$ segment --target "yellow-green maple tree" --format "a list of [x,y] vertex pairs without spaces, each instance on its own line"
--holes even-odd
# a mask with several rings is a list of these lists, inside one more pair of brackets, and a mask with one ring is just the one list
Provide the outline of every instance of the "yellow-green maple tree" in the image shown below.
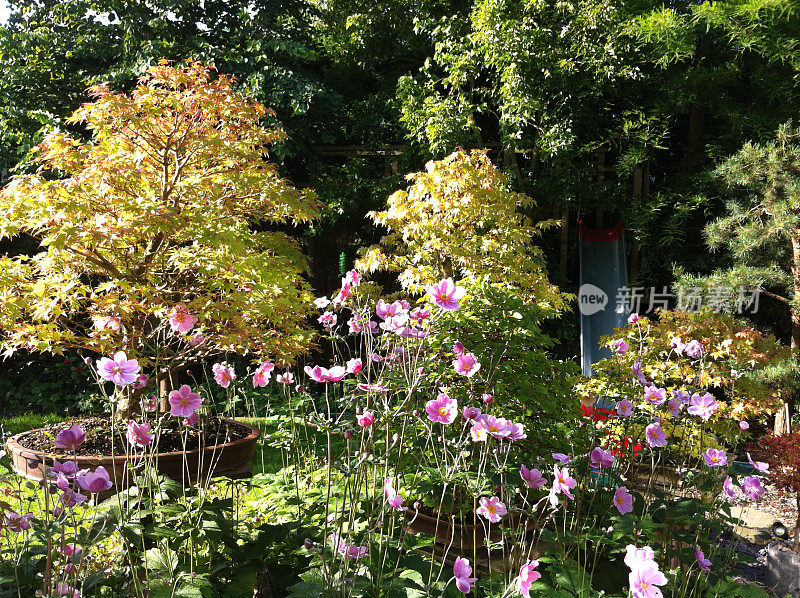
[[548,280],[544,270],[541,249],[533,243],[544,228],[553,225],[553,220],[533,224],[523,211],[532,205],[532,199],[524,194],[513,192],[506,177],[489,159],[486,150],[459,151],[442,160],[428,162],[425,171],[408,175],[410,186],[391,195],[386,211],[369,213],[373,221],[388,228],[389,234],[383,237],[379,246],[370,247],[356,264],[363,271],[389,270],[397,272],[401,285],[413,292],[422,292],[425,286],[453,275],[481,280],[512,289],[525,299],[539,303],[545,311],[559,311],[564,305],[564,296]]
[[[64,132],[53,132],[38,147],[38,172],[15,177],[0,193],[0,238],[26,233],[38,239],[41,251],[32,256],[0,257],[0,342],[4,350],[62,351],[67,348],[81,348],[105,354],[122,349],[148,367],[158,363],[162,371],[210,355],[227,351],[287,361],[307,348],[312,335],[305,322],[311,295],[301,276],[308,264],[296,242],[284,232],[257,231],[265,223],[298,224],[315,218],[318,205],[313,192],[298,190],[280,176],[268,158],[269,146],[283,137],[283,132],[261,126],[268,109],[234,91],[231,79],[195,61],[176,65],[163,61],[147,71],[131,94],[117,93],[100,84],[89,91],[94,100],[81,106],[70,119],[92,133],[88,142]],[[199,319],[196,330],[206,340],[194,347],[165,324],[170,312],[178,304]],[[92,327],[92,322],[107,317],[119,318],[120,330]]]

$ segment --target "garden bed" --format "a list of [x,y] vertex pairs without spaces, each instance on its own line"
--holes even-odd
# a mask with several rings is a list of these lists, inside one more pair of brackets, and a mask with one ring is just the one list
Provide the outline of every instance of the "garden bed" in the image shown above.
[[[86,438],[76,452],[76,456],[100,456],[124,453],[128,442],[126,438],[126,423],[118,422],[112,425],[117,437],[111,434],[112,420],[110,416],[96,416],[71,419],[24,433],[16,437],[15,441],[25,449],[48,454],[61,454],[63,450],[56,447],[54,441],[59,432],[78,424],[86,434]],[[163,424],[157,437],[157,452],[162,453],[196,449],[224,444],[245,438],[251,434],[251,428],[245,424],[210,416],[202,425],[191,426],[182,426],[177,419],[171,419]]]
[[[130,484],[135,471],[142,466],[141,455],[131,453],[125,432],[127,425],[121,422],[117,423],[112,434],[111,419],[106,416],[73,419],[20,434],[9,439],[7,444],[15,473],[28,480],[41,480],[55,460],[65,461],[74,460],[78,470],[91,469],[101,466],[105,468],[113,485],[119,488]],[[152,456],[158,472],[177,481],[193,483],[201,479],[216,476],[235,478],[249,477],[252,473],[252,459],[260,432],[258,428],[241,422],[211,417],[202,425],[180,426],[175,418],[162,423],[161,429],[147,449]],[[75,455],[56,447],[54,441],[59,432],[74,425],[80,426],[86,434],[86,438]]]

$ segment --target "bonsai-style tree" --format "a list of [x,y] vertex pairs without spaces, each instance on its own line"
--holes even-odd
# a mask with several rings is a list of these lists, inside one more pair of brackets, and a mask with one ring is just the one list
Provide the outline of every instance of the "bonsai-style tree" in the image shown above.
[[[800,232],[800,133],[796,127],[788,123],[778,129],[775,139],[763,144],[748,143],[738,152],[724,161],[716,173],[732,190],[733,194],[727,205],[727,214],[707,225],[705,232],[708,244],[713,250],[726,249],[730,257],[731,265],[701,279],[685,277],[687,283],[732,288],[743,287],[765,287],[764,294],[786,305],[791,316],[791,346],[796,355],[800,350]],[[784,408],[777,412],[775,433],[783,432],[788,426]]]
[[368,214],[376,224],[387,227],[390,233],[383,237],[380,246],[371,247],[356,265],[363,271],[387,270],[397,272],[402,286],[413,292],[423,292],[425,286],[454,275],[507,286],[527,300],[536,300],[544,311],[557,312],[564,307],[564,298],[546,278],[541,249],[533,243],[545,227],[555,225],[554,220],[533,224],[523,211],[533,204],[531,197],[510,190],[507,178],[488,158],[486,150],[474,150],[469,153],[459,150],[442,160],[428,162],[425,171],[407,176],[412,183],[407,190],[397,190],[389,199],[386,211]]
[[[528,416],[540,432],[543,444],[550,442],[562,423],[579,416],[578,403],[571,398],[575,364],[554,359],[548,352],[557,342],[542,332],[541,323],[562,313],[567,298],[547,279],[540,248],[534,243],[541,230],[552,222],[533,223],[523,212],[533,204],[531,197],[511,191],[507,177],[489,160],[486,150],[457,151],[444,159],[427,163],[425,171],[409,175],[410,187],[390,195],[386,211],[368,214],[376,224],[387,227],[390,232],[360,258],[356,267],[365,272],[384,270],[397,273],[402,286],[414,295],[445,278],[454,277],[466,293],[461,309],[444,311],[437,321],[437,330],[427,337],[426,348],[432,355],[457,357],[453,347],[456,342],[481,354],[483,391],[492,396],[497,412],[508,418]],[[425,367],[429,385],[437,387],[455,379],[449,360],[445,368]]]
[[[788,434],[764,436],[751,448],[757,458],[762,460],[769,465],[769,481],[778,487],[795,492],[796,505],[800,511],[800,433],[796,432]],[[795,532],[793,546],[793,550],[796,554],[800,546],[800,514],[795,524]]]
[[[0,257],[0,343],[6,352],[21,350],[61,352],[72,347],[107,355],[120,350],[157,374],[155,383],[189,362],[226,351],[287,361],[308,347],[312,334],[304,323],[311,294],[301,277],[307,263],[296,242],[288,234],[267,228],[271,224],[298,224],[316,217],[317,202],[312,192],[297,190],[281,177],[268,158],[268,148],[284,134],[259,124],[268,110],[233,90],[231,78],[213,75],[213,69],[193,61],[177,66],[164,61],[148,70],[131,94],[115,93],[102,84],[89,90],[94,101],[79,108],[68,122],[86,127],[90,141],[62,132],[52,133],[38,147],[39,172],[15,177],[0,193],[0,238],[26,233],[38,239],[41,251],[32,256]],[[125,414],[134,406],[128,394],[118,407]]]

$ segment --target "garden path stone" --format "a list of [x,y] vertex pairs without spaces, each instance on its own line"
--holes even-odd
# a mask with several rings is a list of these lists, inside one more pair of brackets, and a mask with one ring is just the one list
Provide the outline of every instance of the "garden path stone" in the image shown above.
[[738,526],[734,529],[734,533],[738,536],[761,546],[766,545],[772,538],[770,530],[772,525],[776,520],[774,514],[744,505],[745,506],[732,508],[732,515],[743,521],[743,524]]

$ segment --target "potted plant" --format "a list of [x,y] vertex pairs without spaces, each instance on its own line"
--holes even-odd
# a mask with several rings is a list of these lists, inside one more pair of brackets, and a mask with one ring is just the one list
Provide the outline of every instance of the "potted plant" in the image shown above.
[[131,94],[117,93],[100,84],[89,91],[94,100],[81,106],[68,121],[75,133],[52,132],[36,148],[37,172],[16,176],[0,193],[0,238],[27,233],[39,241],[38,254],[0,258],[0,345],[7,354],[20,350],[60,352],[78,348],[88,361],[102,355],[96,370],[117,420],[123,422],[140,413],[154,391],[160,393],[160,411],[168,410],[168,390],[178,386],[177,372],[222,353],[239,353],[257,362],[271,358],[285,364],[308,347],[313,335],[306,322],[310,293],[302,277],[307,262],[295,240],[282,229],[314,219],[318,204],[312,192],[294,189],[268,160],[270,146],[284,138],[282,131],[264,127],[260,121],[270,111],[235,91],[232,80],[195,61],[174,65],[164,61],[146,71]]

